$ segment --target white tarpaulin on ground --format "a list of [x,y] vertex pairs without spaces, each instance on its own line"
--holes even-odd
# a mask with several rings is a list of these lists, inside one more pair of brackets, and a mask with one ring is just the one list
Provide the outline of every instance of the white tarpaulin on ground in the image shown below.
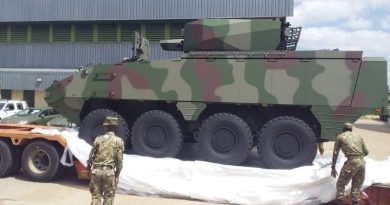
[[[241,204],[317,204],[331,201],[335,195],[336,179],[330,177],[331,156],[318,156],[315,160],[313,166],[302,167],[291,170],[274,170],[236,166],[230,166],[198,161],[184,161],[169,158],[159,159],[130,155],[124,155],[124,166],[120,176],[118,188],[120,193],[154,196],[161,196],[202,200],[211,202]],[[66,138],[69,149],[78,160],[85,165],[92,147],[77,136],[79,132],[70,129],[65,131],[36,129],[33,131],[48,134],[59,134]],[[390,183],[390,176],[388,172],[390,168],[390,158],[384,161],[375,161],[366,157],[366,179],[364,183],[364,188],[374,183]],[[337,170],[340,170],[345,158],[340,156],[337,165]]]

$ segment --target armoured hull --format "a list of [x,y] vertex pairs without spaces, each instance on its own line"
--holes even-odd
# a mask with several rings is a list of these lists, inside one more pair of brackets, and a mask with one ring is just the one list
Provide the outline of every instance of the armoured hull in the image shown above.
[[155,61],[148,61],[148,40],[135,32],[133,58],[124,60],[120,63],[111,65],[100,64],[81,68],[79,72],[53,84],[47,91],[46,102],[73,122],[80,123],[80,136],[90,143],[104,131],[103,122],[106,116],[118,116],[117,134],[133,148],[135,154],[157,157],[175,157],[181,149],[183,141],[196,143],[196,149],[201,160],[229,164],[241,164],[255,145],[265,165],[271,168],[291,168],[311,164],[316,154],[316,143],[334,139],[342,130],[342,125],[346,122],[354,122],[362,115],[371,113],[384,114],[387,106],[387,63],[384,58],[362,58],[362,51],[340,51],[336,50],[308,51],[294,51],[299,40],[300,28],[290,28],[284,17],[271,19],[204,19],[187,24],[184,28],[184,39],[162,41],[162,47],[166,50],[180,50],[184,52],[180,59]]
[[[334,138],[336,133],[340,131],[343,121],[354,121],[362,115],[372,113],[379,108],[385,107],[386,93],[386,61],[381,58],[362,58],[362,52],[356,51],[341,52],[337,51],[282,51],[280,52],[261,52],[219,53],[201,52],[187,54],[180,59],[107,65],[98,65],[89,68],[85,73],[79,72],[59,82],[47,90],[49,94],[46,98],[48,104],[75,122],[80,122],[79,114],[86,100],[95,99],[127,100],[140,101],[167,101],[175,103],[189,102],[188,106],[213,103],[245,104],[260,106],[273,106],[277,105],[292,106],[308,106],[321,123],[321,136],[330,139]],[[201,112],[201,107],[186,115],[186,119],[196,120]]]

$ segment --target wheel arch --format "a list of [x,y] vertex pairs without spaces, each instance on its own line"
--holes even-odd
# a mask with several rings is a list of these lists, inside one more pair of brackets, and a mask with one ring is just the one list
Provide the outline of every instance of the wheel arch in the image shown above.
[[157,101],[150,101],[128,100],[122,100],[102,99],[94,98],[96,99],[91,99],[85,102],[81,110],[80,115],[81,120],[87,115],[94,110],[99,109],[110,109],[121,114],[126,118],[134,118],[132,119],[126,119],[132,121],[133,121],[143,113],[154,109],[163,110],[170,113],[180,121],[183,122],[185,121],[183,114],[175,105],[179,102]]

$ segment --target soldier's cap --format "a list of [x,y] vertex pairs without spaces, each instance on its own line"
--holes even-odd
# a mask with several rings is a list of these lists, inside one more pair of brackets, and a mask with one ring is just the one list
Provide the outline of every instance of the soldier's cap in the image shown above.
[[112,125],[113,126],[119,125],[118,124],[118,118],[113,116],[107,116],[105,119],[104,123],[103,124],[103,125],[108,126]]
[[354,127],[353,124],[349,123],[345,123],[343,126],[343,128],[348,129],[352,129]]

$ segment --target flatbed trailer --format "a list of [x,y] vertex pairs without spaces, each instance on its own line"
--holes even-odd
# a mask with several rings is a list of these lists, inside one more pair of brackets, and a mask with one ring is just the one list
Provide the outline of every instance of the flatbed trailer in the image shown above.
[[[26,176],[33,181],[45,182],[50,181],[58,177],[64,172],[64,166],[60,163],[63,152],[66,146],[66,142],[65,138],[59,135],[52,135],[36,133],[32,132],[33,129],[38,128],[51,129],[49,128],[61,129],[65,128],[31,125],[0,124],[0,177],[5,177],[18,172],[22,168]],[[77,159],[74,159],[74,166],[80,179],[88,179],[85,168]]]

